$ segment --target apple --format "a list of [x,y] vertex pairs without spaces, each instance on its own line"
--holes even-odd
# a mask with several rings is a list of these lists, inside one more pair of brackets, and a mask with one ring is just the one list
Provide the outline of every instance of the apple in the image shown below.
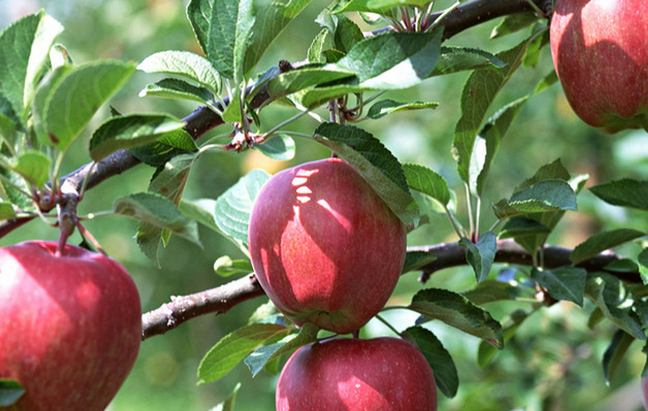
[[56,256],[57,242],[31,241],[0,249],[0,378],[17,380],[25,389],[25,394],[9,409],[17,411],[100,411],[106,408],[130,372],[137,356],[141,339],[141,303],[135,283],[123,267],[108,257],[71,245],[65,246],[60,256]]
[[303,164],[280,172],[269,179],[257,195],[250,217],[248,241],[253,268],[261,286],[277,308],[298,325],[311,322],[323,329],[343,334],[357,331],[381,310],[394,290],[403,266],[406,250],[406,227],[355,169],[338,157]]
[[553,62],[567,99],[575,112],[586,123],[612,133],[629,128],[643,128],[648,130],[648,17],[648,2],[641,0],[612,1],[608,0],[556,0],[550,27],[550,42]]
[[437,407],[436,386],[432,370],[426,359],[415,346],[404,340],[396,338],[384,337],[373,339],[347,339],[337,338],[301,347],[290,358],[282,370],[278,381],[276,395],[276,411],[435,411]]

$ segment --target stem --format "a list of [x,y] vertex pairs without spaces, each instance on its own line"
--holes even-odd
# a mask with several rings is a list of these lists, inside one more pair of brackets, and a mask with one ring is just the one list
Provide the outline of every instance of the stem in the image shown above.
[[474,221],[472,209],[472,196],[468,184],[464,184],[464,185],[466,192],[466,197],[467,211],[469,222],[469,226],[470,240],[473,241],[477,241],[474,237],[475,231]]
[[381,322],[388,328],[397,335],[400,335],[400,333],[387,321],[379,314],[378,314],[374,317],[377,319]]
[[441,13],[439,17],[434,20],[434,22],[426,29],[429,31],[433,29],[448,15],[454,10],[459,7],[461,3],[458,1],[451,6],[446,9]]
[[303,111],[299,113],[282,122],[269,130],[269,131],[265,133],[265,137],[266,139],[271,136],[278,131],[278,130],[287,125],[309,113],[309,111]]

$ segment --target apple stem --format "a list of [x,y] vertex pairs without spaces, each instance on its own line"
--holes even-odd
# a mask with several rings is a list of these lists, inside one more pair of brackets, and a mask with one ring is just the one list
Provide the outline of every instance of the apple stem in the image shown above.
[[98,251],[105,256],[107,256],[107,254],[96,239],[81,223],[77,221],[76,227],[79,229],[80,234],[90,242],[97,250]]
[[400,336],[400,332],[393,327],[388,321],[378,314],[374,317],[380,321],[395,334],[399,336]]

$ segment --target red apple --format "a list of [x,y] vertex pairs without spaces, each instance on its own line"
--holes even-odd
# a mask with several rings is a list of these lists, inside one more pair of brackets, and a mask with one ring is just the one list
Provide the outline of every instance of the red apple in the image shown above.
[[425,358],[418,349],[405,340],[393,338],[366,339],[334,339],[302,347],[294,353],[283,368],[278,382],[276,394],[276,411],[435,411],[437,407],[436,386],[432,370]]
[[57,244],[52,242],[32,241],[0,249],[0,378],[17,379],[27,391],[11,409],[17,411],[102,411],[108,406],[132,368],[138,353],[141,337],[141,305],[137,289],[131,277],[121,265],[109,258],[72,245],[67,245],[59,257],[55,255]]
[[252,263],[260,284],[277,308],[298,325],[311,322],[323,329],[339,333],[350,333],[360,328],[381,310],[393,291],[402,269],[406,250],[406,227],[372,188],[349,164],[338,158],[330,158],[300,165],[277,173],[263,187],[256,198],[250,218],[248,240]]
[[648,128],[648,2],[644,0],[556,0],[550,28],[550,41],[554,65],[568,101],[578,116],[585,122],[608,132],[615,132],[629,128]]

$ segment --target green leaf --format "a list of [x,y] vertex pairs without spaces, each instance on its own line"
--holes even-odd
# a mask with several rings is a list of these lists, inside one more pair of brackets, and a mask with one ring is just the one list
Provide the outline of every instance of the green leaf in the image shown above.
[[184,214],[192,218],[202,225],[222,235],[222,233],[216,224],[214,217],[215,203],[216,201],[212,199],[203,199],[192,201],[183,198],[180,203],[179,208]]
[[207,59],[197,54],[185,51],[164,51],[153,54],[142,61],[136,68],[147,73],[162,73],[176,75],[196,82],[207,88],[213,95],[219,95],[221,87],[220,75]]
[[433,371],[435,381],[437,386],[446,397],[452,398],[456,395],[459,383],[458,373],[456,367],[452,358],[441,342],[431,331],[419,326],[415,326],[407,328],[401,335],[405,339],[419,348],[423,354]]
[[632,295],[624,284],[616,277],[610,274],[599,272],[588,274],[585,291],[585,295],[593,301],[605,317],[618,327],[636,338],[642,340],[646,340],[641,321],[636,312],[632,310],[633,299]]
[[361,87],[379,89],[395,89],[406,88],[417,84],[431,74],[435,66],[440,53],[442,30],[437,29],[431,32],[423,33],[396,33],[392,32],[373,36],[359,42],[349,51],[347,55],[335,63],[336,66],[356,73]]
[[[24,178],[17,173],[7,168],[0,166],[0,173],[4,178],[0,180],[0,184],[2,187],[2,191],[11,202],[13,204],[23,211],[36,211],[32,198],[23,193],[30,193],[31,189],[27,184]],[[22,189],[22,191],[18,190],[16,187]]]
[[254,200],[261,188],[271,176],[263,170],[257,169],[251,171],[244,176],[235,184],[223,193],[216,201],[214,205],[214,212],[215,222],[218,227],[224,234],[235,242],[243,252],[247,254],[248,227],[250,214],[253,206]]
[[253,26],[255,22],[251,0],[191,0],[187,8],[188,15],[197,38],[207,58],[220,74],[224,77],[238,81],[243,73],[243,60],[250,41]]
[[492,68],[475,71],[471,74],[464,87],[461,99],[461,105],[462,115],[456,126],[453,143],[453,155],[458,163],[457,170],[462,180],[466,183],[470,183],[470,164],[475,141],[488,110],[499,92],[519,67],[526,52],[528,39],[517,46],[496,56],[507,65],[500,68]]
[[0,201],[0,221],[10,219],[16,216],[15,210],[14,210],[12,202]]
[[241,259],[233,260],[228,256],[222,256],[215,261],[214,266],[214,270],[216,274],[222,277],[229,277],[233,275],[244,274],[248,274],[254,271],[252,267],[251,262],[247,259]]
[[0,378],[0,407],[8,407],[16,403],[25,392],[25,390],[19,382],[15,380],[3,378]]
[[480,282],[484,280],[490,272],[495,256],[497,245],[497,235],[490,231],[481,235],[476,244],[463,237],[458,244],[467,249],[467,253],[466,258],[468,262],[473,268],[475,272],[477,281]]
[[424,9],[430,2],[430,0],[366,0],[366,6],[368,10],[379,11],[396,7],[403,6],[415,6]]
[[154,97],[194,101],[204,104],[211,104],[214,100],[214,96],[211,91],[204,87],[198,87],[181,80],[175,79],[164,79],[156,83],[147,85],[139,94],[140,97]]
[[648,210],[648,181],[640,181],[629,179],[623,179],[595,186],[589,189],[592,193],[607,203],[618,206],[635,208],[642,210]]
[[403,268],[402,273],[406,273],[411,271],[415,271],[428,264],[436,260],[437,258],[433,253],[421,251],[407,251]]
[[548,234],[552,231],[537,220],[522,216],[520,217],[514,217],[508,220],[498,235],[500,239],[510,238],[514,238],[517,240],[527,236],[536,236],[539,234]]
[[493,29],[490,36],[491,39],[499,38],[509,34],[511,34],[521,30],[539,21],[539,19],[535,12],[528,12],[526,13],[520,13],[507,16],[495,27]]
[[120,149],[127,149],[147,144],[156,140],[164,134],[172,132],[183,128],[185,123],[171,116],[162,114],[132,114],[121,116],[113,117],[102,124],[94,133],[90,141],[90,155],[94,161],[98,161],[112,153]]
[[531,213],[538,213],[563,210],[577,210],[576,195],[571,186],[563,180],[543,180],[514,192],[510,199],[504,199],[493,205],[493,209],[497,218],[502,219],[508,218]]
[[200,244],[196,222],[190,218],[182,214],[174,203],[170,200],[158,194],[147,192],[141,192],[122,197],[117,198],[113,205],[113,210],[117,214],[136,219],[150,224],[154,226],[168,230],[185,238],[197,244]]
[[267,340],[290,333],[293,329],[282,325],[274,324],[252,324],[239,329],[225,336],[215,345],[211,348],[201,361],[198,370],[199,383],[214,382],[225,376],[230,371],[241,361],[253,351],[264,344]]
[[368,111],[367,116],[372,119],[378,119],[395,112],[403,111],[427,109],[435,109],[440,104],[433,102],[411,102],[401,103],[390,99],[382,100],[374,104]]
[[[502,323],[504,344],[508,343],[525,320],[529,317],[529,313],[527,313],[522,310],[516,310],[503,319]],[[498,352],[496,347],[483,341],[479,345],[477,355],[477,362],[480,368],[484,369],[488,365]]]
[[275,343],[259,347],[248,355],[244,361],[250,370],[253,377],[256,377],[261,370],[269,363],[284,354],[290,354],[302,346],[309,344],[317,340],[317,336],[319,329],[317,326],[311,323],[308,323],[299,329],[299,332],[290,334]]
[[323,28],[314,39],[308,49],[307,56],[309,63],[316,64],[323,64],[328,62],[324,54],[325,50],[331,49],[335,47],[335,43],[333,37],[330,30],[326,28]]
[[421,165],[410,163],[405,163],[402,166],[408,185],[412,190],[415,190],[427,195],[439,202],[446,209],[451,201],[451,195],[446,181],[441,175],[430,169]]
[[308,66],[282,73],[268,82],[268,92],[274,99],[314,86],[349,77],[354,76],[354,72],[334,66],[329,64],[324,66]]
[[245,55],[244,66],[244,75],[249,76],[263,54],[267,51],[268,47],[279,34],[286,28],[289,23],[301,13],[311,0],[276,0],[271,2],[267,2],[264,6],[256,10],[256,19],[253,26],[251,36],[251,43],[248,47]]
[[648,285],[648,249],[644,248],[640,253],[638,256],[638,260],[637,260],[639,268],[640,275],[644,285]]
[[44,153],[34,150],[27,150],[19,155],[13,170],[19,174],[31,184],[37,187],[41,187],[45,185],[49,179],[49,172],[51,164],[51,159]]
[[582,307],[584,298],[585,286],[587,278],[587,272],[585,269],[569,266],[564,266],[550,270],[543,270],[536,268],[532,268],[531,273],[531,278],[536,281],[547,290],[552,297],[557,300],[565,300],[573,302]]
[[476,287],[463,293],[464,296],[474,304],[479,305],[500,301],[528,301],[531,297],[518,285],[514,285],[510,283],[496,280],[486,279],[476,285]]
[[148,191],[162,195],[173,202],[174,204],[179,205],[190,171],[196,159],[196,154],[182,154],[174,157],[161,168],[156,173],[149,185]]
[[52,144],[61,150],[65,150],[88,124],[95,113],[108,99],[122,87],[135,71],[134,64],[114,61],[100,61],[81,66],[68,73],[49,94],[45,107],[45,119],[48,135],[39,137],[44,144]]
[[606,384],[609,386],[613,376],[630,346],[635,340],[631,335],[619,329],[614,335],[610,343],[603,356],[603,367]]
[[294,140],[290,137],[282,134],[275,136],[261,144],[256,145],[253,147],[265,155],[275,160],[284,161],[292,160],[295,156],[296,148]]
[[334,33],[334,38],[335,48],[346,54],[359,42],[365,39],[365,37],[362,31],[355,22],[343,14],[330,17],[337,20],[336,27]]
[[396,215],[407,225],[416,225],[418,218],[418,206],[409,191],[404,173],[400,164],[390,151],[378,140],[370,134],[363,130],[355,127],[333,123],[323,123],[315,131],[315,140],[334,151],[339,157],[345,160],[355,168],[380,196]]
[[0,82],[4,97],[10,102],[14,112],[18,115],[22,123],[26,122],[36,85],[49,58],[49,51],[56,37],[62,32],[63,28],[60,23],[43,11],[27,16],[4,28],[0,34]]
[[430,288],[417,292],[408,308],[431,319],[437,319],[445,323],[469,334],[485,340],[500,349],[503,347],[503,337],[501,325],[491,317],[488,312],[475,305],[462,295],[443,289]]
[[[5,115],[0,112],[0,149],[2,149],[3,142],[7,147],[14,149],[17,139],[17,135],[16,131],[18,126],[11,117]],[[0,101],[2,97],[0,94]]]
[[232,393],[225,401],[221,403],[209,410],[210,411],[234,411],[234,407],[237,395],[240,388],[243,385],[239,382],[235,387]]
[[129,152],[139,160],[153,167],[159,168],[176,156],[189,153],[197,152],[198,149],[190,134],[183,129],[179,129],[173,132],[166,133],[160,136],[152,143],[130,149]]
[[436,76],[449,74],[462,71],[479,69],[484,68],[501,68],[507,65],[497,57],[483,50],[471,48],[459,47],[445,47],[441,47],[441,52],[431,76]]
[[590,237],[582,243],[575,247],[570,256],[572,263],[577,264],[606,250],[620,245],[646,235],[646,232],[626,228],[600,232]]

